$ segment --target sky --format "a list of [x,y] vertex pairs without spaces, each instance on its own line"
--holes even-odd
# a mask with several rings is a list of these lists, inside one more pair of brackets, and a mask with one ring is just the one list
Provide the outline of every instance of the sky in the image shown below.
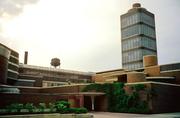
[[156,32],[158,55],[158,64],[164,64],[180,62],[180,55],[179,51],[180,39],[179,35],[180,33],[179,26],[180,28],[180,0],[0,0],[0,42],[17,51],[20,55],[20,62],[23,63],[24,51],[28,51],[29,55],[28,60],[28,65],[34,65],[50,67],[50,63],[51,59],[56,57],[61,60],[61,67],[59,68],[66,69],[93,72],[116,69],[122,68],[121,61],[121,50],[120,15],[124,14],[131,8],[133,3],[140,2],[142,7],[155,14]]

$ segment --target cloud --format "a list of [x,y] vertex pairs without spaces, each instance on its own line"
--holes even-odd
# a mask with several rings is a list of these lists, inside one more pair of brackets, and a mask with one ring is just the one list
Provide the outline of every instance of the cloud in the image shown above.
[[1,18],[5,18],[9,17],[7,18],[11,17],[10,18],[14,17],[18,15],[23,11],[23,7],[26,5],[37,3],[39,0],[0,0],[0,16]]

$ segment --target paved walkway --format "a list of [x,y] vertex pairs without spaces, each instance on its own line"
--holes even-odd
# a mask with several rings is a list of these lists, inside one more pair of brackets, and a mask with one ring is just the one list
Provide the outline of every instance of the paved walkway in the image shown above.
[[180,118],[180,113],[171,113],[157,114],[134,114],[122,113],[118,113],[104,112],[92,112],[92,113],[94,116],[94,118]]

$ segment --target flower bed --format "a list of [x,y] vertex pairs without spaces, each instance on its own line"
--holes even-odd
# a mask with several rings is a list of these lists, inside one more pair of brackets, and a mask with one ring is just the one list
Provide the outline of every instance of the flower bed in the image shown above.
[[63,114],[72,113],[77,114],[86,113],[88,112],[86,108],[70,108],[70,103],[69,103],[65,101],[58,101],[54,103],[49,103],[49,105],[47,105],[44,103],[39,103],[39,105],[37,106],[35,106],[31,103],[24,104],[18,103],[14,103],[7,106],[5,107],[7,108],[1,109],[0,110],[0,115],[11,114],[34,114],[51,113],[59,113]]

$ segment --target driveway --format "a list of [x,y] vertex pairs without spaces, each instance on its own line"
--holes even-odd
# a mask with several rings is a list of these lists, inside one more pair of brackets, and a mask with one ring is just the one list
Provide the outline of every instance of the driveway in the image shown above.
[[171,113],[157,114],[136,114],[122,113],[118,113],[104,112],[91,112],[94,116],[94,118],[180,118],[180,113]]

